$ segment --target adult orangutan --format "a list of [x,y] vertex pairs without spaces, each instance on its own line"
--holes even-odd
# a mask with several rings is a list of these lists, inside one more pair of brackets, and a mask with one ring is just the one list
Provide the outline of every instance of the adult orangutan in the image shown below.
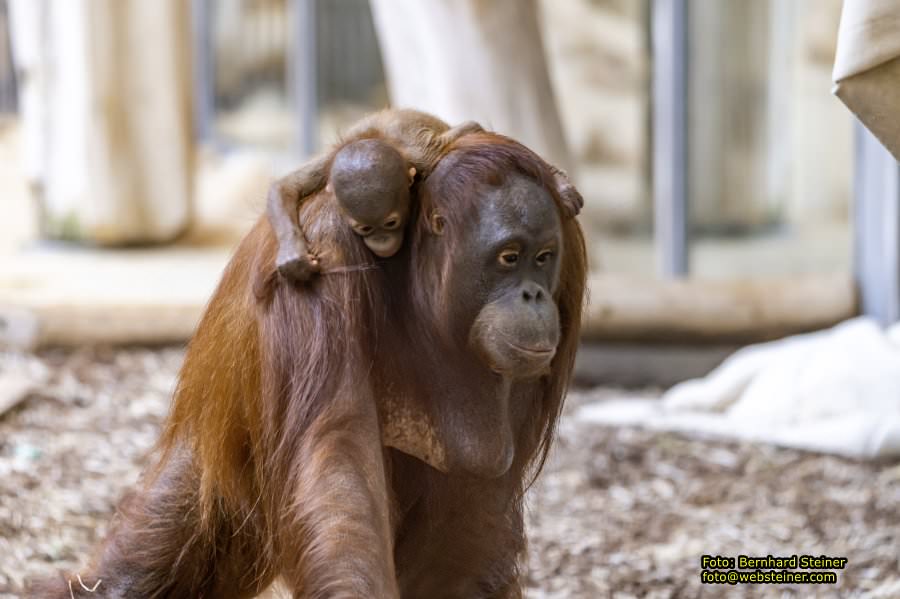
[[376,259],[346,226],[325,191],[305,205],[300,217],[310,241],[330,263],[364,267],[322,277],[300,289],[272,277],[278,245],[268,221],[260,220],[236,252],[189,347],[156,463],[139,490],[127,497],[91,569],[80,576],[88,587],[101,582],[93,595],[62,580],[29,596],[63,598],[94,597],[231,599],[254,596],[279,575],[295,597],[436,598],[521,597],[518,565],[525,545],[521,502],[526,488],[541,467],[551,441],[574,360],[585,284],[585,253],[581,231],[574,219],[562,219],[551,172],[535,154],[507,138],[481,132],[460,138],[423,185],[420,202],[414,206],[410,241],[395,258],[370,269]]

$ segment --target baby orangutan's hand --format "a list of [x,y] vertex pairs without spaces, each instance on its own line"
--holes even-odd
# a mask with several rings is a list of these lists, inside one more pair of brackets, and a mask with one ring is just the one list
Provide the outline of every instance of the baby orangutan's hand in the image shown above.
[[304,283],[308,282],[316,275],[320,273],[321,267],[318,257],[312,254],[308,254],[300,255],[295,251],[287,253],[279,253],[276,263],[277,268],[282,277],[288,280],[299,283]]

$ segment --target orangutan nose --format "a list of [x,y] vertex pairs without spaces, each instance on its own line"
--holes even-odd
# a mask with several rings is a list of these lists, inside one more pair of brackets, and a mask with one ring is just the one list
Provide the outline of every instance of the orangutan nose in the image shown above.
[[533,302],[536,303],[542,303],[546,300],[546,295],[542,287],[535,283],[530,282],[523,285],[522,294],[523,300],[527,303]]

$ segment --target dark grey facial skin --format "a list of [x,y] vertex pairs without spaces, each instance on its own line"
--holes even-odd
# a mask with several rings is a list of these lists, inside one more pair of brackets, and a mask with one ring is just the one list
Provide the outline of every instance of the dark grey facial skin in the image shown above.
[[558,285],[560,257],[563,247],[560,219],[553,200],[545,190],[530,180],[517,176],[501,187],[487,191],[478,222],[462,245],[471,249],[454,271],[471,275],[454,282],[460,300],[453,318],[471,319],[469,344],[486,359],[494,371],[517,378],[533,377],[545,371],[553,358],[559,339],[559,316],[553,297]]
[[[446,473],[494,480],[510,472],[523,429],[543,391],[540,376],[547,374],[561,338],[559,312],[553,296],[558,290],[563,253],[563,234],[558,209],[553,197],[540,185],[522,176],[511,175],[498,187],[482,184],[469,191],[478,199],[470,214],[454,214],[417,241],[416,251],[429,261],[413,265],[430,274],[414,278],[415,284],[437,279],[439,289],[429,289],[427,295],[435,301],[408,306],[399,300],[389,320],[396,324],[388,329],[383,347],[396,348],[390,355],[412,354],[416,367],[405,371],[402,357],[385,370],[391,405],[388,424],[415,422],[417,427],[393,436],[389,445],[417,457]],[[385,264],[387,274],[403,272],[403,261]],[[403,298],[407,292],[402,274],[393,283]],[[436,328],[423,335],[421,324],[429,321]],[[442,214],[424,215],[431,223]]]
[[335,155],[330,174],[330,183],[345,220],[354,231],[378,257],[392,257],[402,246],[404,229],[409,213],[410,193],[409,189],[416,171],[392,145],[378,139],[365,139],[348,144]]
[[467,367],[468,383],[455,387],[441,403],[441,429],[456,432],[445,437],[447,460],[450,468],[489,478],[500,476],[507,472],[514,458],[517,432],[529,407],[521,394],[513,393],[513,389],[533,386],[541,375],[548,373],[560,339],[559,313],[553,295],[558,289],[563,245],[562,229],[555,201],[541,186],[523,176],[512,176],[500,187],[485,186],[472,192],[482,195],[476,216],[463,226],[457,250],[453,255],[447,289],[453,290],[448,322],[454,331],[467,332],[467,338],[457,340],[484,372]]

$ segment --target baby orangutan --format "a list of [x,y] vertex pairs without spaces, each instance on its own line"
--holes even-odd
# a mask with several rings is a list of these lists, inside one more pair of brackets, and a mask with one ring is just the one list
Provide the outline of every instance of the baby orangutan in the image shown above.
[[321,269],[317,257],[309,252],[304,234],[298,223],[299,209],[304,200],[329,185],[334,194],[346,222],[374,253],[381,257],[391,257],[402,247],[403,232],[409,212],[410,188],[417,174],[425,177],[456,138],[482,129],[477,123],[467,122],[453,129],[436,117],[414,110],[385,110],[365,117],[346,133],[344,142],[326,154],[311,161],[273,184],[268,195],[268,215],[279,245],[276,265],[281,275],[290,280],[304,283]]
[[[281,275],[291,281],[306,282],[322,268],[317,256],[308,249],[305,236],[298,223],[299,209],[304,200],[327,186],[334,195],[345,221],[375,255],[385,258],[395,255],[402,246],[405,226],[408,218],[411,198],[410,189],[417,177],[424,180],[457,138],[484,130],[477,122],[469,121],[452,128],[435,116],[409,109],[379,111],[362,119],[346,133],[345,140],[334,149],[275,182],[269,190],[267,212],[279,245],[276,266]],[[583,199],[563,171],[551,167],[566,216],[576,216],[583,204]]]

